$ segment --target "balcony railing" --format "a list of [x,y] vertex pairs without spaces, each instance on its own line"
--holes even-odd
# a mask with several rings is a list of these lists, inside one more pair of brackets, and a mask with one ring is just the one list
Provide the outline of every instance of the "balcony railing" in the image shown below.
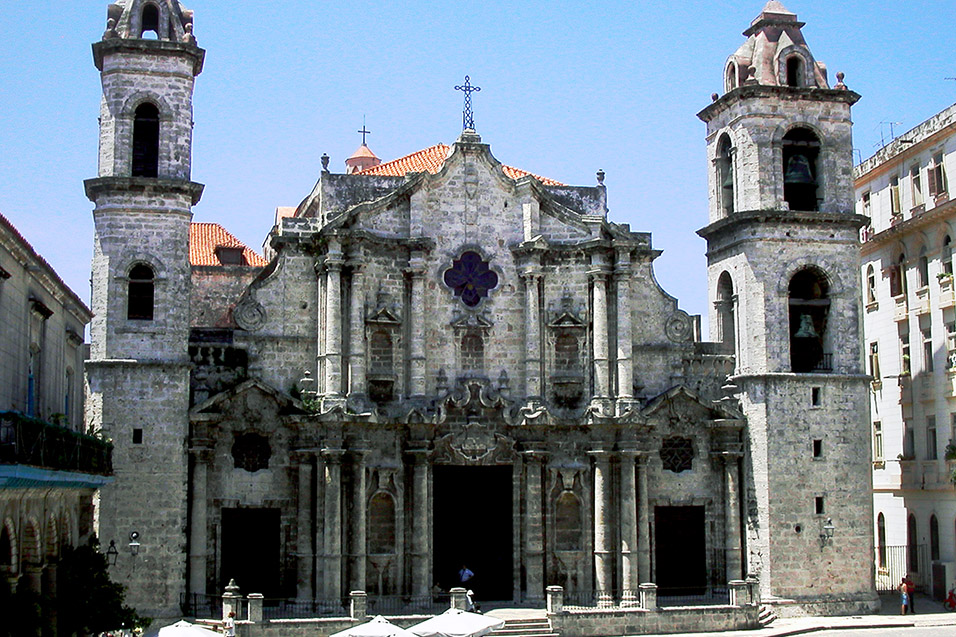
[[89,474],[112,475],[112,444],[99,438],[83,434],[14,412],[0,412],[0,465],[20,464],[50,469]]

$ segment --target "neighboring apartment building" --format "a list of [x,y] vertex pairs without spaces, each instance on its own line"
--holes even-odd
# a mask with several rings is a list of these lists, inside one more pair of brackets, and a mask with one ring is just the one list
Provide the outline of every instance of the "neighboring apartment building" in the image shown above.
[[947,459],[948,445],[956,442],[956,302],[953,283],[953,246],[956,239],[956,202],[949,179],[956,169],[956,105],[951,106],[896,139],[854,169],[857,212],[872,220],[862,233],[861,263],[863,286],[865,347],[868,371],[873,375],[871,401],[877,578],[880,589],[893,588],[905,572],[912,573],[921,584],[942,595],[956,577],[956,492],[952,481],[956,460]]
[[[88,308],[4,216],[0,214],[0,586],[7,585],[11,592],[19,587],[43,596],[45,601],[55,597],[57,588],[57,564],[63,546],[83,544],[93,531],[93,497],[97,489],[111,479],[111,444],[83,432],[83,362],[85,358],[84,331],[92,316]],[[44,602],[43,615],[49,629],[55,624],[54,606]]]

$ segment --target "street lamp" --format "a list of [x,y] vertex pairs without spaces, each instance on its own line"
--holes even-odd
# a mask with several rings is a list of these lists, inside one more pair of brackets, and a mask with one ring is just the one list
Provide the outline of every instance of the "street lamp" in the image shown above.
[[821,547],[822,547],[830,543],[832,540],[835,528],[832,521],[832,518],[827,518],[825,524],[823,525],[819,538],[820,536]]
[[129,546],[132,555],[134,556],[138,555],[140,544],[138,541],[140,534],[136,531],[132,531],[129,536],[130,539]]
[[117,549],[115,545],[115,541],[111,540],[108,548],[106,552],[107,561],[109,566],[115,565],[119,554]]

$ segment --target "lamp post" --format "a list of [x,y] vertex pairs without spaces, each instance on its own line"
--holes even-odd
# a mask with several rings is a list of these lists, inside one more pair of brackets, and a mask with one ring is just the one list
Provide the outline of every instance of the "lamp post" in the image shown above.
[[130,539],[129,546],[132,556],[137,556],[140,548],[140,544],[138,541],[140,534],[136,531],[132,531],[129,536]]
[[834,526],[831,518],[827,518],[825,523],[822,528],[819,536],[821,544],[821,548],[832,542],[835,527]]

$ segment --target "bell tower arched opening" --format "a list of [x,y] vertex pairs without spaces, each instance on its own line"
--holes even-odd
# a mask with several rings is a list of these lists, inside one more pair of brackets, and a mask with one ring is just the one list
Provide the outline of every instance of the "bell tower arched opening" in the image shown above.
[[717,296],[716,300],[718,319],[718,339],[727,351],[736,352],[736,327],[734,301],[734,289],[732,279],[729,273],[725,271],[720,275],[717,286]]
[[159,110],[154,104],[147,102],[137,107],[134,118],[133,129],[132,161],[131,176],[158,177],[159,149]]
[[143,39],[159,39],[160,23],[160,13],[158,7],[152,3],[148,3],[143,6],[141,17],[141,33],[140,37]]
[[717,165],[718,197],[721,212],[724,216],[728,216],[734,212],[734,195],[733,152],[732,144],[729,136],[725,134],[721,137],[718,147]]
[[832,354],[825,351],[828,317],[830,306],[829,285],[825,276],[820,272],[811,268],[806,268],[794,275],[789,284],[789,313],[791,368],[793,372],[802,373],[832,371]]
[[819,211],[818,186],[819,188],[817,162],[821,144],[816,135],[810,129],[797,127],[788,132],[783,138],[782,163],[784,182],[784,198],[791,210],[810,211]]
[[786,85],[792,87],[798,87],[802,86],[801,78],[803,74],[803,66],[802,59],[797,56],[791,56],[786,61]]

